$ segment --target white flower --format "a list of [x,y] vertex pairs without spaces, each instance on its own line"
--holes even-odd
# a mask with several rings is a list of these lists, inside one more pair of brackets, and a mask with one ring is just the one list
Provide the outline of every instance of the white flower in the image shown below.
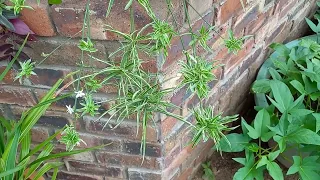
[[85,96],[85,92],[84,94],[83,90],[79,91],[77,91],[75,92],[76,96],[76,98],[80,98]]
[[67,111],[69,114],[73,114],[74,111],[72,107],[70,106],[72,105],[66,105]]

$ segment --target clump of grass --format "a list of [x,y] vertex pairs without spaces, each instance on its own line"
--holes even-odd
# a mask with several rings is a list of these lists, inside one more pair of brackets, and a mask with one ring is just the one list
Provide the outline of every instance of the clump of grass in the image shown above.
[[240,49],[241,51],[244,41],[244,40],[248,39],[248,38],[253,36],[250,35],[248,36],[244,36],[240,38],[236,38],[234,35],[233,31],[229,30],[228,31],[228,35],[229,35],[228,39],[223,40],[225,41],[225,45],[228,49],[229,54],[231,52],[235,54],[237,54]]

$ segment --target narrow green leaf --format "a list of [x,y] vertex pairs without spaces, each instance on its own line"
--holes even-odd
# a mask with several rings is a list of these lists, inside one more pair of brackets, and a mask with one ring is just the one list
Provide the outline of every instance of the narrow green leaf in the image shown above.
[[0,24],[4,25],[5,27],[9,29],[9,30],[14,32],[15,30],[15,28],[11,22],[2,14],[0,14]]
[[106,13],[106,17],[108,17],[111,11],[111,9],[114,3],[114,0],[110,0],[108,6],[107,12]]
[[1,74],[0,77],[0,81],[2,81],[5,76],[11,68],[14,62],[16,61],[20,54],[22,50],[26,43],[29,36],[29,33],[24,40],[24,41],[17,52],[16,53],[14,57],[10,62],[5,69]]
[[133,2],[133,0],[129,0],[126,6],[125,5],[125,10],[128,10],[131,6]]
[[62,0],[48,0],[48,4],[52,4],[50,5],[57,4],[61,4],[62,2]]

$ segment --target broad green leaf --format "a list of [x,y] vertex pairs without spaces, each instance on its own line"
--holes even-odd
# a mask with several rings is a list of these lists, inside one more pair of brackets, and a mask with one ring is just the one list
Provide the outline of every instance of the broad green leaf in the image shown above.
[[280,81],[274,80],[270,83],[272,91],[272,92],[274,96],[275,100],[280,107],[284,110],[288,110],[288,109],[293,102],[294,100],[292,95],[291,94],[289,89],[286,84]]
[[272,152],[268,154],[268,158],[270,161],[274,161],[279,155],[280,154],[280,150],[278,150],[273,152]]
[[269,160],[268,160],[267,156],[262,156],[262,157],[259,161],[257,165],[257,168],[261,167],[268,164]]
[[274,49],[277,53],[281,56],[287,57],[289,55],[290,51],[290,49],[284,45],[279,43],[272,43],[270,46],[270,48]]
[[248,124],[247,123],[246,121],[242,119],[242,123],[246,128],[248,131],[247,135],[248,134],[252,139],[258,139],[259,138],[259,134],[253,127]]
[[285,148],[286,150],[286,142],[284,138],[280,136],[277,135],[273,137],[274,141],[276,141],[278,143],[279,147],[281,153],[284,152]]
[[302,128],[304,127],[300,127],[296,130],[291,132],[286,135],[286,140],[293,143],[303,144],[307,144],[320,145],[320,136],[316,133],[308,129]]
[[313,113],[312,115],[315,117],[316,121],[316,132],[317,134],[320,130],[320,113]]
[[246,163],[246,159],[244,158],[232,158],[233,160],[243,165],[247,164]]
[[274,80],[278,80],[281,81],[282,79],[281,75],[273,68],[269,68],[269,71],[271,76]]
[[320,92],[316,92],[311,94],[310,93],[310,98],[314,101],[316,101],[320,96]]
[[282,170],[279,165],[275,162],[271,162],[269,161],[267,165],[267,169],[272,178],[276,180],[283,180],[284,178],[282,171]]
[[242,135],[244,134],[230,133],[232,134],[227,134],[225,138],[222,138],[220,142],[219,143],[219,149],[220,147],[223,152],[239,152],[243,151],[248,143],[249,143],[250,139],[249,137]]
[[307,93],[304,88],[304,87],[300,82],[296,80],[293,80],[289,83],[299,92],[301,93],[299,94],[307,94]]
[[262,80],[257,80],[253,83],[252,90],[255,93],[265,93],[270,92],[271,89],[270,84],[270,80],[268,79],[260,79]]
[[319,33],[319,27],[318,29],[317,25],[314,24],[310,19],[306,18],[305,19],[306,21],[309,26],[312,30],[313,31],[316,33]]
[[293,174],[299,172],[299,174],[302,179],[303,180],[318,180],[320,179],[319,170],[320,163],[316,161],[320,158],[317,156],[310,156],[303,159],[302,160],[300,156],[293,156],[294,163],[289,169],[287,173],[287,175]]

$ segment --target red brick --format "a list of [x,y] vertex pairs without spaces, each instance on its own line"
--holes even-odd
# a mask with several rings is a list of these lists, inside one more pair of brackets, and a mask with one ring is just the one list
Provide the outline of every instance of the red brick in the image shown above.
[[47,5],[41,4],[32,3],[28,2],[28,5],[32,7],[33,9],[24,8],[21,12],[21,20],[23,20],[36,35],[43,36],[52,36],[56,35],[54,28],[54,27],[51,22],[50,15],[49,17],[48,9]]
[[[111,122],[103,128],[106,122],[106,120],[104,119],[99,121],[95,121],[95,119],[86,118],[85,121],[85,126],[87,131],[93,133],[98,134],[102,134],[107,135],[112,137],[116,137],[134,140],[141,140],[142,133],[141,126],[140,127],[138,135],[136,132],[136,124],[133,122],[129,122],[125,121],[120,124],[117,128],[112,128],[115,127],[116,123],[112,122]],[[158,141],[157,130],[153,127],[147,127],[147,142],[156,142]]]
[[[119,30],[126,33],[130,33],[130,16],[129,11],[124,10],[127,1],[121,0],[114,4],[111,12],[107,18],[105,18],[106,13],[108,5],[108,1],[94,1],[90,3],[90,11],[94,12],[90,16],[91,37],[94,39],[100,39],[115,40],[119,39],[118,35],[108,31],[104,33],[105,29],[104,25],[107,24],[111,26],[115,29]],[[55,6],[52,10],[52,14],[53,20],[56,26],[58,31],[61,35],[68,36],[73,36],[82,29],[82,27],[84,16],[84,12],[86,1],[82,2],[77,2],[76,9],[71,8],[75,8],[74,1],[70,2],[62,3],[61,5]],[[142,7],[137,5],[134,1],[133,5],[135,8],[135,24],[137,29],[139,29],[150,22],[150,18],[147,15]],[[77,35],[81,37],[81,33]]]
[[4,85],[5,86],[0,86],[0,103],[10,104],[14,104],[24,106],[31,106],[36,104],[36,103],[35,99],[34,99],[30,89],[29,88],[19,87],[8,86]]
[[[62,179],[66,180],[64,179],[73,180],[104,180],[104,177],[95,175],[91,175],[79,173],[68,172],[64,171],[59,171],[58,174],[57,179],[61,179],[62,180]],[[52,176],[52,172],[48,173]]]
[[117,152],[121,150],[121,141],[117,139],[112,139],[102,136],[100,136],[89,134],[80,133],[80,138],[86,142],[86,145],[82,143],[81,143],[80,147],[85,148],[97,146],[101,145],[105,145],[109,144],[109,145],[104,147],[104,149],[108,151]]
[[94,163],[90,163],[77,161],[67,161],[68,166],[67,167],[71,168],[72,171],[82,172],[84,173],[88,173],[100,176],[110,177],[119,178],[123,178],[124,173],[122,168],[114,167],[106,167],[106,166]]
[[154,157],[150,157],[146,156],[144,159],[144,162],[142,156],[134,155],[130,155],[114,153],[104,152],[97,152],[96,155],[98,162],[101,163],[108,165],[122,166],[133,167],[139,167],[151,169],[159,169],[161,168],[161,164],[160,159],[158,159]]
[[[36,75],[31,77],[30,80],[32,84],[37,86],[38,88],[40,84],[40,86],[51,87],[60,79],[62,79],[66,77],[72,71],[69,69],[49,69],[49,67],[45,67],[43,68],[35,68],[34,71],[36,74]],[[62,83],[61,87],[65,84],[69,82],[67,80]]]
[[31,138],[32,142],[40,143],[44,141],[49,137],[49,133],[47,128],[41,127],[33,127],[31,131]]
[[[241,31],[246,27],[248,27],[248,24],[253,21],[257,19],[257,16],[259,12],[258,5],[256,5],[256,6],[252,8],[244,14],[238,17],[237,21],[236,21],[234,29],[234,33],[236,36],[240,35]],[[251,26],[250,28],[252,28]]]
[[[223,24],[232,17],[238,12],[241,10],[243,10],[241,3],[241,1],[227,0],[220,8],[218,14],[218,16],[219,24]],[[246,0],[243,0],[244,4],[246,3]]]
[[[14,77],[15,78],[17,74],[14,69],[11,68],[8,72],[0,82],[0,84],[10,84],[19,85],[19,81],[18,80],[14,81]],[[6,66],[1,66],[1,63],[0,66],[0,72],[2,73],[6,68]]]
[[[140,150],[141,144],[141,142],[134,142],[126,141],[128,142],[124,142],[123,147],[123,151],[126,153],[135,155],[139,155],[141,154]],[[147,143],[146,145],[145,156],[156,157],[161,157],[162,154],[161,151],[162,146],[159,144],[153,144]]]
[[161,172],[157,172],[147,171],[142,169],[134,168],[129,168],[128,171],[129,179],[136,180],[140,179],[157,180],[161,180]]
[[230,59],[228,59],[225,67],[226,69],[226,74],[227,74],[234,69],[233,68],[237,66],[238,64],[242,62],[243,58],[245,58],[251,51],[254,46],[254,40],[255,39],[251,38],[247,40],[240,51],[236,54],[233,54]]
[[172,117],[167,117],[166,119],[161,122],[161,128],[162,136],[165,137],[170,133],[171,133],[173,128],[177,123],[178,122],[179,122],[176,118]]
[[[28,42],[31,48],[25,48],[24,51],[30,58],[36,62],[41,62],[44,58],[42,55],[42,53],[48,54],[51,53],[42,64],[50,65],[50,69],[54,67],[52,65],[67,67],[65,66],[77,66],[80,62],[79,60],[81,56],[81,51],[78,47],[79,40],[72,40],[62,39],[59,37],[54,38],[46,39],[40,39],[36,41]],[[91,53],[92,56],[102,60],[105,60],[106,53],[103,45],[99,43],[95,43],[95,47],[98,51],[94,53]],[[107,66],[105,64],[91,59],[88,55],[88,53],[84,53],[84,59],[83,57],[84,64],[88,66],[91,65],[95,65],[95,68],[102,68]],[[58,46],[59,48],[55,50]]]

